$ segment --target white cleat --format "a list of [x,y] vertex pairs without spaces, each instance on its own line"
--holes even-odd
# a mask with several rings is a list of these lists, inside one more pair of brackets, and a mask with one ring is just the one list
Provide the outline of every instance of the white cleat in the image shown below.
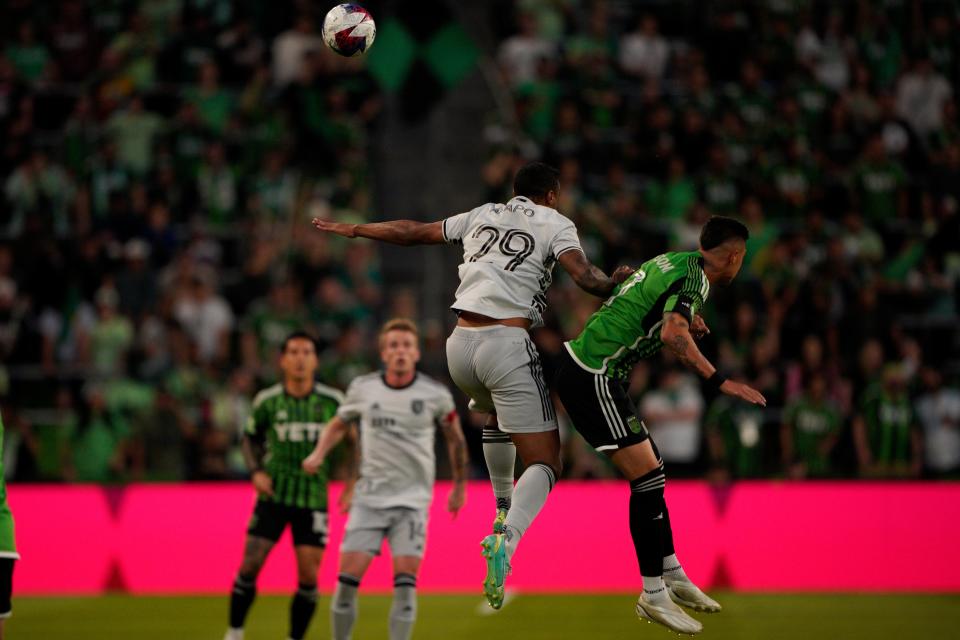
[[708,596],[694,584],[692,582],[684,580],[685,581],[674,581],[666,585],[669,594],[673,602],[700,612],[711,613],[721,612],[722,608],[720,604]]
[[637,601],[636,610],[638,617],[664,625],[671,630],[680,634],[694,635],[701,632],[703,628],[701,623],[688,615],[685,611],[668,599],[659,600],[655,603],[647,600],[644,593]]

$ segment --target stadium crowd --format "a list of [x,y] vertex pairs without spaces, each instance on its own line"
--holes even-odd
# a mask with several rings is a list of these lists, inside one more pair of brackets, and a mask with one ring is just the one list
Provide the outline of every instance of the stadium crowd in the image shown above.
[[[711,292],[704,350],[726,372],[755,384],[772,402],[764,411],[712,396],[667,357],[638,367],[630,390],[674,475],[708,475],[717,482],[749,477],[960,477],[960,334],[957,330],[960,289],[960,127],[954,98],[960,79],[959,3],[790,1],[651,3],[520,0],[490,9],[502,79],[513,95],[517,128],[492,115],[489,160],[481,172],[491,201],[507,199],[513,171],[525,160],[540,157],[561,169],[563,212],[577,222],[588,255],[605,268],[641,262],[666,249],[694,249],[698,227],[713,213],[740,216],[752,231],[745,271],[733,287]],[[13,480],[119,481],[232,478],[244,475],[237,444],[255,389],[274,380],[274,353],[287,332],[306,326],[320,339],[322,381],[340,387],[377,365],[375,329],[388,316],[418,316],[417,290],[384,291],[377,247],[302,232],[314,214],[361,221],[372,217],[370,140],[383,102],[361,59],[338,58],[323,49],[309,3],[182,0],[35,3],[10,2],[0,62],[0,177],[5,201],[0,216],[0,384],[7,435],[6,468]],[[561,277],[549,294],[552,314],[535,337],[548,370],[564,339],[575,334],[596,304]],[[614,471],[572,434],[566,443],[568,477],[607,477]],[[425,329],[425,369],[444,377],[442,321],[419,317]],[[483,475],[479,428],[469,433],[476,475]]]

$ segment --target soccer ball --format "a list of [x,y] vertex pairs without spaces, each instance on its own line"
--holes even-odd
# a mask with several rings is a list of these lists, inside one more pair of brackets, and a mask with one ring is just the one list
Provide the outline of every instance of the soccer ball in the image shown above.
[[376,26],[371,14],[362,6],[355,4],[341,4],[332,8],[325,17],[322,30],[322,36],[326,44],[336,53],[348,57],[362,54],[372,46],[376,35]]

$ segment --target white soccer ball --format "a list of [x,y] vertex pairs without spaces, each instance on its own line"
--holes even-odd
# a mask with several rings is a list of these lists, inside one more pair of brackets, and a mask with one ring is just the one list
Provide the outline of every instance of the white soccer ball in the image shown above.
[[376,26],[371,14],[362,6],[355,4],[341,4],[332,8],[325,17],[322,30],[322,37],[329,48],[340,55],[349,57],[364,54],[372,45],[376,35]]

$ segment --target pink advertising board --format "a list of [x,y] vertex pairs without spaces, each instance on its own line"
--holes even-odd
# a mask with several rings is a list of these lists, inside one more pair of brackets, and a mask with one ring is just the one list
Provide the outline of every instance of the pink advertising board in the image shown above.
[[[700,482],[671,481],[666,489],[678,552],[689,575],[703,586],[748,591],[960,591],[960,483],[799,483],[745,482],[720,491]],[[21,557],[14,578],[18,594],[97,594],[111,589],[139,593],[223,593],[228,589],[241,557],[245,525],[254,501],[250,486],[240,483],[204,483],[176,485],[132,485],[121,489],[90,486],[16,485],[8,488]],[[523,592],[630,592],[638,590],[639,574],[627,526],[628,485],[618,482],[560,482],[515,556],[510,587]],[[419,582],[422,591],[476,592],[484,573],[478,543],[491,524],[492,498],[487,483],[471,483],[467,506],[455,520],[444,510],[449,485],[439,484],[431,513],[427,551]],[[289,534],[284,534],[258,581],[261,592],[289,592],[296,582]],[[346,517],[332,513],[329,554],[321,570],[321,589],[331,590],[336,576],[336,552]],[[364,580],[364,589],[389,590],[392,584],[388,560],[377,560]],[[842,557],[842,573],[823,569]],[[917,563],[918,554],[937,560],[933,563]],[[340,487],[332,487],[331,505],[335,503]]]

